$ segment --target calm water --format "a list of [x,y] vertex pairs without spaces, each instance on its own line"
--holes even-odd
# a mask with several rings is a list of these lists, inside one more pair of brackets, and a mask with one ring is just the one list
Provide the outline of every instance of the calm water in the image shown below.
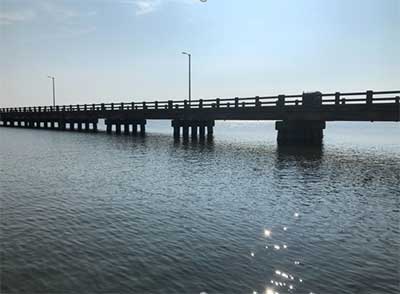
[[150,133],[144,138],[38,130],[0,128],[1,264],[1,293],[254,293],[399,293],[400,289],[400,123],[330,123],[325,132],[325,146],[321,149],[278,149],[275,143],[275,134],[273,123],[217,123],[214,142],[210,143],[175,143],[168,123],[150,122],[147,128]]

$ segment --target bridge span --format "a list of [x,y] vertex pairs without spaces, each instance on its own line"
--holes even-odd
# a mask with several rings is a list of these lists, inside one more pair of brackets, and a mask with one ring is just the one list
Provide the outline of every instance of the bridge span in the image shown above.
[[203,139],[212,137],[216,120],[275,120],[279,144],[321,144],[325,127],[327,121],[400,121],[400,91],[374,91],[370,90],[365,92],[333,93],[327,93],[315,92],[296,95],[284,95],[260,97],[202,99],[189,101],[185,100],[175,100],[144,102],[130,102],[72,105],[39,106],[0,108],[0,126],[7,127],[35,128],[97,132],[98,119],[105,119],[107,133],[145,135],[146,120],[171,120],[171,124],[175,138],[192,139]]

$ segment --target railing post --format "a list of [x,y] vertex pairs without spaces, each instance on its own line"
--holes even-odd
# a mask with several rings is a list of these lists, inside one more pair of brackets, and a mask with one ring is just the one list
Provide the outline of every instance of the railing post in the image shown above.
[[219,108],[220,108],[220,98],[217,98],[216,101],[216,107]]
[[134,110],[135,108],[135,103],[133,101],[131,104],[131,109]]
[[373,103],[373,91],[370,90],[366,92],[366,102],[369,106],[370,105]]
[[235,107],[238,108],[239,106],[239,98],[237,97],[235,97]]
[[41,112],[41,106],[38,107],[38,112]]
[[72,110],[72,106],[71,104],[69,108],[70,110],[71,112]]
[[199,109],[202,109],[203,107],[203,99],[200,99],[199,102]]
[[146,102],[143,102],[143,110],[146,110],[147,106],[146,107]]
[[80,105],[78,103],[76,106],[78,113],[80,110]]
[[255,99],[255,105],[256,107],[260,107],[261,106],[260,101],[260,100],[259,96],[256,96]]
[[92,104],[92,110],[95,111],[95,104]]
[[395,103],[399,105],[400,103],[400,96],[396,96],[395,99]]
[[155,101],[155,108],[157,111],[158,107],[158,101]]
[[56,111],[59,112],[59,106],[57,104],[56,109]]
[[84,104],[84,111],[87,111],[87,104]]
[[278,96],[277,105],[279,107],[284,107],[285,105],[285,95],[280,95]]
[[124,103],[122,101],[121,104],[120,109],[123,110],[124,110]]
[[335,95],[335,105],[339,105],[340,103],[340,94],[341,96],[340,92],[336,92]]
[[114,110],[114,103],[111,103],[111,110]]
[[169,109],[173,109],[173,101],[172,100],[168,100],[168,107]]
[[188,106],[187,100],[184,100],[184,108],[186,109]]
[[105,104],[103,103],[101,103],[101,110],[104,111],[105,111]]

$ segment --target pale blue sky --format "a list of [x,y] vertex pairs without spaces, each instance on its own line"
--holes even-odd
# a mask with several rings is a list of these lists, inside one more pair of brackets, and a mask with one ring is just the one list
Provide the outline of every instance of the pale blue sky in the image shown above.
[[400,89],[400,0],[208,0],[207,4],[196,0],[11,0],[0,0],[0,106],[42,105],[51,104],[51,82],[46,75],[54,75],[57,79],[57,100],[59,104],[82,103],[86,102],[182,99],[187,97],[187,57],[180,53],[187,50],[193,54],[193,98],[206,98],[298,93],[313,90],[327,91],[378,90]]

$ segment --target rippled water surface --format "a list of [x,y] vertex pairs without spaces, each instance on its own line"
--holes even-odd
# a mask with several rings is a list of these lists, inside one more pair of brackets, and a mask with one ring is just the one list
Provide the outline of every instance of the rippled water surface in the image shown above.
[[277,148],[273,123],[217,123],[213,143],[175,143],[168,123],[150,122],[147,127],[149,134],[144,138],[70,132],[0,128],[1,263],[1,293],[276,293],[400,293],[400,259],[400,124],[334,123],[328,124],[323,148]]

